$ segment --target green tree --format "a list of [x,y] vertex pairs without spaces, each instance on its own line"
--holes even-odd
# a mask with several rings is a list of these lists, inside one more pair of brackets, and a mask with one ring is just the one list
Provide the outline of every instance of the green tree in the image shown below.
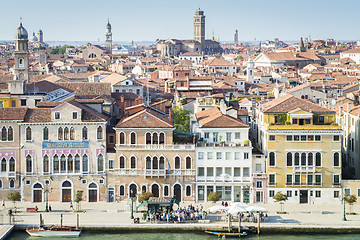
[[38,50],[45,50],[46,48],[42,46],[40,46],[39,45]]
[[288,199],[286,194],[284,194],[280,191],[278,192],[277,192],[273,198],[276,201],[274,202],[279,202],[281,207],[281,212],[283,212],[283,207],[284,201],[285,203]]
[[211,202],[215,203],[220,200],[220,199],[222,195],[219,193],[212,191],[211,191],[208,196],[207,200]]
[[345,202],[348,204],[350,209],[349,208],[350,212],[351,214],[352,212],[352,208],[353,204],[357,201],[357,198],[355,194],[349,195],[347,192],[344,197]]
[[151,192],[147,192],[143,191],[138,197],[138,199],[140,202],[144,202],[146,201],[151,197],[153,197],[153,194]]
[[2,56],[6,57],[11,56],[11,53],[9,52],[6,53]]
[[83,199],[82,200],[83,192],[84,191],[77,191],[77,193],[76,193],[74,201],[77,205],[77,211],[80,211],[80,203]]
[[50,52],[50,54],[59,54],[59,48],[53,48]]
[[190,111],[184,109],[179,107],[177,107],[173,109],[174,115],[174,125],[176,130],[187,132],[190,132],[190,115],[189,117]]
[[242,56],[238,56],[237,59],[237,61],[242,60],[244,58]]
[[15,191],[11,192],[9,192],[7,196],[7,198],[8,200],[13,202],[14,204],[14,208],[16,203],[16,202],[21,200],[21,196],[19,192]]

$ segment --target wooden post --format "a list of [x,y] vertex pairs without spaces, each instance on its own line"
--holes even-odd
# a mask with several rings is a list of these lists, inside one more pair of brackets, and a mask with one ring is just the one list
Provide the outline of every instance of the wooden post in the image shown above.
[[241,215],[243,214],[239,213],[238,216],[239,220],[238,218],[238,223],[239,233],[241,233]]
[[260,234],[260,212],[258,212],[257,225],[257,232],[259,236]]
[[63,215],[61,213],[61,218],[60,227],[62,227],[63,221]]
[[76,214],[76,229],[79,229],[79,214]]
[[228,214],[228,230],[230,233],[232,228],[231,219],[231,214]]

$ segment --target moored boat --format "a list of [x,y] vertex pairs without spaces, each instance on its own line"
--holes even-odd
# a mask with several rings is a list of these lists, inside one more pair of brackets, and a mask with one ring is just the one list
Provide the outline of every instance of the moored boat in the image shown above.
[[44,227],[28,229],[26,231],[30,236],[41,237],[79,237],[80,233],[81,233],[81,229],[78,229],[74,227],[58,226],[53,226],[49,228],[42,228]]
[[238,233],[232,232],[234,233],[230,232],[223,232],[209,231],[205,231],[205,233],[212,235],[220,236],[231,237],[243,237],[247,236],[247,233],[245,232],[240,233],[236,232]]

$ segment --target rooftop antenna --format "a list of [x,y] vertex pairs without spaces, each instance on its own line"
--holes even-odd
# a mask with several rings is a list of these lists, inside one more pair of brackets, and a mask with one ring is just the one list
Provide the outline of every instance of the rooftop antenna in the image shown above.
[[22,17],[20,15],[20,24],[22,24]]

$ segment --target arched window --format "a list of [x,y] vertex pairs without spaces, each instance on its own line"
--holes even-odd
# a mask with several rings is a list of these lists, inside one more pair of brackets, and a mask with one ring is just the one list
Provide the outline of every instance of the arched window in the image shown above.
[[78,172],[76,173],[80,172],[80,157],[77,153],[75,156],[75,172]]
[[122,169],[126,168],[125,167],[125,157],[124,156],[120,156],[119,161],[120,166],[118,166]]
[[159,162],[159,169],[164,169],[165,167],[165,161],[163,156],[161,156]]
[[301,164],[302,166],[306,166],[306,153],[301,153]]
[[159,144],[165,144],[165,134],[164,133],[160,133],[159,136]]
[[43,172],[45,173],[49,173],[49,158],[46,154],[43,158]]
[[101,154],[98,155],[97,163],[98,167],[98,171],[100,172],[104,171],[104,164],[103,155]]
[[7,167],[7,163],[5,158],[4,157],[1,161],[1,172],[6,172]]
[[8,141],[13,141],[14,137],[13,139],[13,128],[10,126],[9,125],[8,132]]
[[11,188],[15,188],[15,180],[11,179],[9,182],[9,187]]
[[82,138],[83,140],[87,140],[88,138],[88,130],[86,126],[85,125],[82,129]]
[[0,182],[0,189],[3,188],[3,183],[1,179]]
[[153,169],[158,169],[158,159],[155,155],[155,157],[153,157],[153,165],[152,163]]
[[191,186],[186,186],[186,196],[189,196],[187,197],[191,196]]
[[119,135],[119,144],[120,144],[124,145],[125,143],[125,133],[123,132],[122,131]]
[[85,153],[85,155],[83,155],[82,170],[84,172],[88,172],[88,157]]
[[54,155],[53,160],[53,169],[54,173],[58,173],[59,171],[59,159],[58,155]]
[[15,172],[15,160],[12,156],[9,161],[9,172]]
[[131,168],[131,169],[135,169],[136,167],[136,160],[135,156],[132,156],[130,160],[131,164],[130,162]]
[[43,130],[43,140],[45,141],[49,140],[49,130],[46,126]]
[[153,139],[152,143],[154,144],[158,144],[158,135],[155,131],[155,133],[153,133]]
[[287,166],[292,166],[292,153],[288,152],[287,155]]
[[147,191],[147,189],[146,185],[143,185],[142,188],[142,193]]
[[119,189],[119,194],[120,196],[124,196],[125,194],[125,186],[123,185],[121,185]]
[[191,157],[187,156],[189,157],[186,157],[186,169],[191,169],[192,168],[191,163]]
[[22,67],[23,67],[24,62],[22,58],[20,58],[19,61],[19,66]]
[[60,160],[60,171],[63,173],[67,172],[66,171],[66,158],[64,154],[62,154]]
[[72,126],[70,129],[70,140],[75,140],[75,130]]
[[146,144],[151,144],[151,133],[147,132],[149,133],[146,133]]
[[58,130],[58,140],[63,140],[63,131],[62,127],[59,127]]
[[151,169],[151,159],[148,155],[148,157],[146,157],[146,169]]
[[73,158],[71,154],[69,156],[68,154],[67,164],[68,162],[67,167],[67,171],[69,172],[73,172]]
[[66,127],[64,129],[64,140],[69,140],[69,129],[70,128]]
[[295,153],[294,165],[297,166],[299,166],[300,162],[300,154],[299,153]]
[[269,155],[269,166],[275,166],[275,153],[274,152],[270,152]]
[[32,131],[30,127],[27,127],[26,130],[26,139],[27,141],[31,141],[32,139]]
[[103,129],[100,125],[97,129],[97,139],[99,140],[103,139]]
[[335,163],[333,163],[335,167],[339,167],[340,163],[339,158],[339,153],[337,152],[335,152],[333,156],[334,162]]
[[26,158],[26,173],[32,173],[32,158],[29,154]]
[[176,156],[175,159],[175,169],[180,169],[181,167],[180,161],[180,157],[178,156]]
[[311,153],[308,153],[308,166],[312,166],[313,164],[313,153],[309,152]]
[[317,152],[315,158],[315,162],[316,160],[315,165],[317,166],[321,166],[321,153],[319,152]]
[[136,133],[134,132],[133,131],[130,135],[130,144],[134,145],[135,143],[136,145]]
[[167,186],[164,186],[164,195],[165,197],[169,196],[169,186],[165,185]]
[[69,181],[65,181],[62,183],[62,187],[65,188],[71,187],[71,183]]

